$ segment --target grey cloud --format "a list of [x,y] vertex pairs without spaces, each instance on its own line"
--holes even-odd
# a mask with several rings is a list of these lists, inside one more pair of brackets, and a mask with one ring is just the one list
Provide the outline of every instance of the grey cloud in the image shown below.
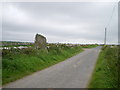
[[[70,41],[71,43],[77,40],[80,40],[80,43],[82,43],[82,41],[80,39],[84,39],[90,42],[94,42],[94,41],[98,42],[103,43],[104,35],[104,29],[107,22],[111,14],[114,3],[93,3],[88,2],[86,3],[84,2],[76,3],[33,3],[29,3],[25,2],[27,3],[6,3],[5,5],[6,7],[10,5],[12,5],[14,9],[15,8],[17,15],[19,15],[19,11],[24,13],[20,16],[18,18],[21,18],[17,20],[14,20],[14,17],[10,16],[4,16],[3,21],[3,40],[14,40],[29,41],[34,40],[33,37],[36,33],[40,33],[48,37],[48,41],[53,42],[51,41],[58,42],[59,39],[59,41],[64,42]],[[114,18],[113,22],[109,31],[108,35],[112,42],[116,42],[116,36],[117,32],[116,19]],[[27,17],[28,17],[25,22],[24,18],[24,14],[26,18]],[[10,19],[8,23],[8,18],[13,18],[13,21]],[[57,38],[54,40],[50,40],[54,37]],[[24,35],[27,34],[26,36],[22,37],[19,36]],[[4,12],[7,12],[8,8],[4,9],[7,10]],[[24,19],[20,21],[18,20],[22,19],[23,18]],[[116,17],[117,13],[116,14],[114,17]],[[17,18],[17,16],[15,16],[16,18]]]

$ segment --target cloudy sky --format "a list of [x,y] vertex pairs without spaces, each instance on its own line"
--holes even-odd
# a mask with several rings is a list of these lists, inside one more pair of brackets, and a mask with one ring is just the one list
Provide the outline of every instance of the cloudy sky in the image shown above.
[[[47,42],[51,42],[56,43],[58,42],[63,43],[103,43],[104,39],[104,29],[107,24],[107,43],[117,43],[118,38],[117,33],[118,35],[118,18],[117,13],[118,15],[117,3],[113,2],[18,2],[14,3],[8,2],[10,3],[3,3],[2,11],[3,9],[2,18],[2,40],[7,41],[27,41],[34,42],[34,40],[35,34],[39,33],[39,34],[43,35],[47,38]],[[113,9],[114,5],[115,7],[111,22],[110,19]]]

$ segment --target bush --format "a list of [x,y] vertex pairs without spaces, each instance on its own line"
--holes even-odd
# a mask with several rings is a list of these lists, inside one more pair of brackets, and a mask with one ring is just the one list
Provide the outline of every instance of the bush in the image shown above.
[[36,52],[37,51],[33,48],[26,48],[22,49],[22,52],[21,53],[28,55],[34,55]]

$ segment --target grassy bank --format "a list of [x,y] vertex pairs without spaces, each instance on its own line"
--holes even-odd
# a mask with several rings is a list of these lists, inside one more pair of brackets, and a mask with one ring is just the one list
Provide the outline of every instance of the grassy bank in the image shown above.
[[0,88],[2,85],[2,69],[0,69]]
[[2,50],[0,50],[0,88],[2,85]]
[[46,52],[46,50],[37,50],[30,48],[23,49],[19,49],[3,50],[2,53],[2,77],[3,75],[2,80],[3,80],[2,83],[5,84],[9,82],[11,82],[23,77],[24,76],[31,74],[36,71],[44,69],[48,67],[64,60],[82,51],[82,48],[77,46],[71,47],[64,45],[51,45]]
[[98,59],[97,64],[96,62],[96,66],[95,68],[91,79],[89,84],[88,88],[118,88],[118,83],[119,85],[118,78],[118,72],[119,70],[120,72],[120,68],[118,71],[118,65],[119,65],[118,62],[118,47],[116,46],[112,47],[108,46],[104,47],[103,47]]

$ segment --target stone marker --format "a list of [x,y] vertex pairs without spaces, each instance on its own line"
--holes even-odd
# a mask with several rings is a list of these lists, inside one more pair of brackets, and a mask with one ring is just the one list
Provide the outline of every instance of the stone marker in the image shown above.
[[46,38],[43,36],[39,34],[36,34],[35,39],[35,48],[38,49],[46,49],[46,43],[47,45],[46,41]]

